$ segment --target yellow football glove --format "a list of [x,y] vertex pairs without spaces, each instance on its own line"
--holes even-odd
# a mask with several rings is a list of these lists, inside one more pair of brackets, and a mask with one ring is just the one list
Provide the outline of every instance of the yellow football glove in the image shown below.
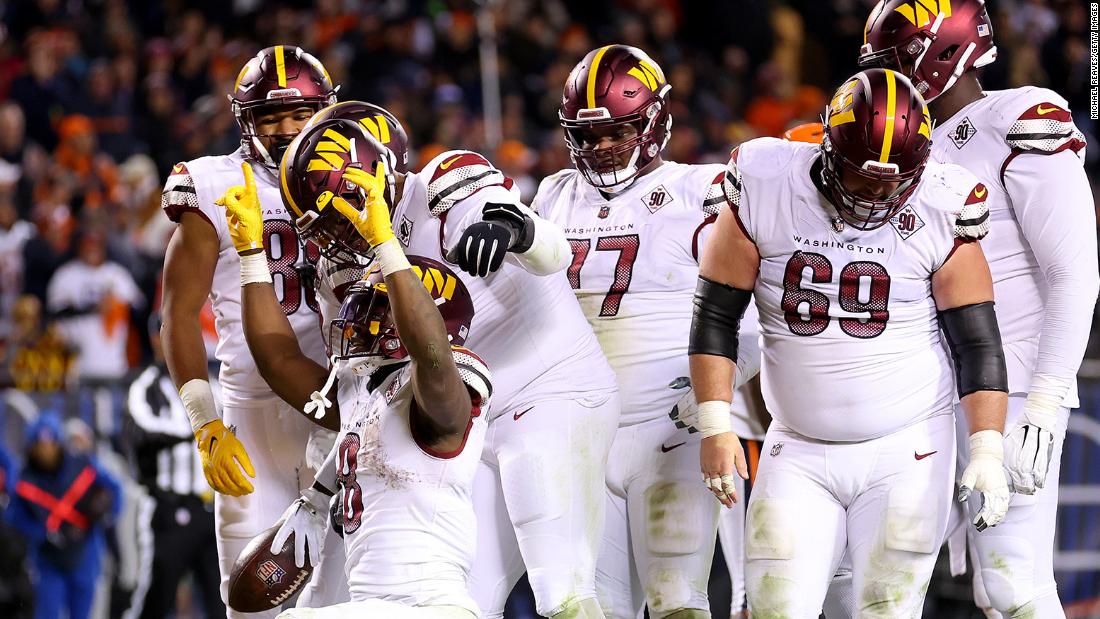
[[252,169],[249,163],[242,162],[245,184],[232,186],[215,203],[224,207],[230,235],[238,254],[255,253],[263,248],[263,226],[262,215]]
[[378,162],[373,175],[359,168],[350,168],[345,171],[343,178],[362,189],[365,194],[365,202],[362,210],[357,210],[343,198],[337,197],[333,199],[332,204],[339,212],[353,224],[359,233],[372,247],[376,247],[394,237],[388,205],[386,201],[386,170],[383,162]]
[[223,423],[219,418],[200,427],[195,433],[197,447],[200,453],[203,471],[209,485],[217,492],[232,496],[242,496],[253,492],[253,487],[243,473],[255,479],[255,471],[243,444],[237,438]]

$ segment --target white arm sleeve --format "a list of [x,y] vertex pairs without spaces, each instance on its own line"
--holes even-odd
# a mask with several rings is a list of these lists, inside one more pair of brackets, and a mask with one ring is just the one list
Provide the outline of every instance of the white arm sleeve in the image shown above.
[[1004,173],[1004,184],[1009,194],[1016,217],[1048,284],[1035,376],[1060,401],[1071,388],[1084,355],[1100,284],[1098,272],[1096,218],[1090,185],[1080,161],[1071,151],[1048,155],[1026,154],[1015,157]]
[[572,261],[571,249],[563,231],[557,224],[542,218],[532,210],[521,204],[520,209],[534,222],[534,240],[532,246],[526,252],[511,254],[524,269],[535,275],[549,275],[566,269]]
[[530,273],[541,276],[555,273],[568,267],[572,259],[572,253],[564,233],[559,226],[542,218],[519,200],[518,191],[506,189],[502,186],[489,186],[456,203],[448,209],[445,227],[445,244],[448,250],[457,242],[462,233],[469,225],[482,220],[482,212],[485,205],[490,202],[514,204],[535,223],[535,237],[531,248],[521,254],[509,252],[507,260],[513,260]]

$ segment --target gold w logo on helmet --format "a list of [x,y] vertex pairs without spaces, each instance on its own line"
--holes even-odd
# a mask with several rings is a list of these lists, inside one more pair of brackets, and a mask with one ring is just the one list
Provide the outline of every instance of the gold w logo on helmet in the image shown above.
[[930,139],[931,124],[930,117],[927,105],[924,105],[922,111],[922,121],[918,131],[918,135],[923,135],[926,139]]
[[383,145],[388,144],[390,140],[390,131],[386,117],[380,114],[370,117],[364,117],[359,120],[360,124],[376,139]]
[[452,299],[458,281],[456,277],[450,274],[444,273],[433,267],[422,270],[420,266],[414,265],[413,270],[423,282],[429,294],[438,294],[439,299],[448,300]]
[[903,15],[910,22],[918,28],[922,28],[930,24],[933,18],[937,15],[942,12],[945,18],[950,17],[952,13],[950,0],[914,0],[913,2],[900,5],[895,10]]
[[315,150],[315,157],[309,161],[306,172],[319,171],[335,171],[342,170],[347,159],[340,153],[351,153],[351,140],[335,130],[331,128],[325,130]]
[[[421,266],[413,264],[412,270],[422,282],[429,294],[434,294],[438,291],[439,301],[435,302],[439,306],[442,302],[451,300],[457,286],[458,280],[453,274],[445,273],[431,266],[424,270]],[[373,287],[384,292],[388,292],[385,282],[377,282]]]
[[859,84],[859,80],[851,79],[840,87],[836,92],[829,105],[828,123],[830,127],[833,127],[855,121],[854,111],[851,109],[854,101],[854,97],[853,93]]
[[665,78],[661,69],[656,65],[643,59],[638,59],[639,65],[629,70],[627,74],[636,78],[651,91],[656,91],[658,87],[665,83]]

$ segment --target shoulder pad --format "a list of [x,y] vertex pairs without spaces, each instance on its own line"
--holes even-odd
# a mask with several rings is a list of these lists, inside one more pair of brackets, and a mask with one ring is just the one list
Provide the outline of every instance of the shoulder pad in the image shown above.
[[199,206],[194,181],[185,163],[177,163],[173,168],[166,182],[162,193],[161,206],[170,220],[178,223],[183,212],[190,210],[199,210]]
[[[1065,103],[1058,104],[1048,100],[1032,105],[1019,115],[1009,128],[1005,139],[1009,146],[1015,150],[1040,154],[1051,154],[1067,150],[1078,153],[1085,149],[1086,143],[1084,135],[1075,125],[1069,110],[1064,107]],[[1048,91],[1040,90],[1035,94],[1053,94]]]
[[462,381],[480,397],[482,406],[492,394],[491,374],[487,365],[480,357],[470,350],[461,346],[452,346],[452,355]]
[[428,207],[433,216],[438,216],[450,209],[453,205],[486,187],[493,186],[502,186],[510,190],[513,181],[498,170],[483,156],[471,151],[449,151],[436,157],[425,167],[422,173],[427,176]]
[[[729,174],[729,166],[727,170],[720,172],[711,180],[709,184],[701,206],[703,211],[707,215],[717,215],[729,198],[725,188],[727,174]],[[739,179],[737,179],[737,189],[730,189],[737,192],[737,199],[739,202],[740,197],[739,192]]]
[[978,182],[967,196],[961,210],[955,219],[954,234],[955,238],[965,241],[980,240],[988,234],[990,228],[988,207],[987,205],[988,191],[984,184]]
[[[741,198],[742,182],[740,168],[738,161],[740,156],[740,145],[731,151],[731,155],[725,171],[722,176],[721,180],[722,196],[724,200],[733,211],[737,212],[741,205]],[[708,190],[708,198],[711,196]]]
[[572,169],[564,169],[547,176],[541,180],[531,201],[530,208],[537,214],[541,216],[547,215],[550,213],[544,213],[545,207],[541,204],[546,198],[547,194],[555,191],[571,178],[571,174],[576,172]]

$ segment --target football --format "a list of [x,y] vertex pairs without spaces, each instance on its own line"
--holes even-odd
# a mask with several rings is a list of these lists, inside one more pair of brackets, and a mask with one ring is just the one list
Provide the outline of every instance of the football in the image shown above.
[[228,602],[231,608],[240,612],[259,612],[278,607],[290,599],[310,577],[313,567],[308,565],[304,568],[296,567],[294,559],[294,536],[290,537],[279,554],[270,553],[270,545],[282,522],[279,522],[250,541],[235,562],[229,581]]

